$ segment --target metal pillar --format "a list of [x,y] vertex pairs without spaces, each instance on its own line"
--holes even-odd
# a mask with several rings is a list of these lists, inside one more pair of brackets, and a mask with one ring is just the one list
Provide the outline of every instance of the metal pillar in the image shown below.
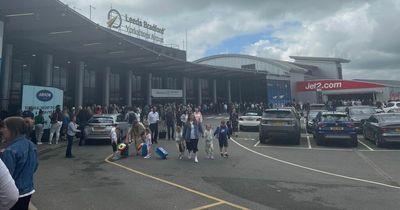
[[228,96],[228,103],[231,103],[231,80],[227,80],[227,84]]
[[128,70],[126,73],[126,98],[125,96],[126,100],[126,106],[131,107],[132,105],[132,74],[133,74],[132,70]]
[[198,80],[198,106],[200,106],[201,108],[202,102],[202,86],[201,81],[202,81],[200,77]]
[[4,67],[3,71],[2,80],[1,91],[2,89],[1,96],[1,105],[3,110],[8,110],[10,89],[11,80],[12,62],[13,45],[9,44],[5,45],[4,63]]
[[[75,68],[76,74],[75,93],[75,107],[77,108],[82,106],[83,104],[83,91],[84,73],[84,65],[85,65],[83,61],[79,61],[76,65],[76,70]],[[89,77],[88,79],[90,79]]]
[[52,80],[53,62],[53,55],[47,54],[43,56],[43,67],[44,69],[43,74],[44,72],[42,84],[45,86],[51,86],[52,84]]
[[111,69],[110,67],[106,67],[104,70],[103,80],[104,82],[104,88],[103,101],[103,105],[108,107],[109,106],[110,96],[110,77]]
[[217,102],[217,82],[215,78],[213,81],[213,102],[216,106]]
[[183,77],[182,80],[182,84],[183,100],[183,104],[186,105],[187,103],[187,93],[186,89],[187,91],[186,86],[186,77]]
[[152,105],[152,100],[151,96],[152,90],[152,73],[148,73],[148,81],[147,85],[148,83],[147,92],[147,103],[148,105]]

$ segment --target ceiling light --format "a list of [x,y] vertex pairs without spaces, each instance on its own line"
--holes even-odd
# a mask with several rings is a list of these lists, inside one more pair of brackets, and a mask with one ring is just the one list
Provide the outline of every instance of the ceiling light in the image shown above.
[[31,16],[35,14],[33,13],[18,13],[16,14],[10,14],[5,16],[8,17],[16,17],[27,16]]
[[89,46],[98,45],[102,43],[96,42],[92,42],[94,43],[86,43],[82,45],[86,47],[87,46]]
[[32,54],[32,57],[35,57],[36,55],[37,54]]
[[71,33],[73,31],[66,30],[68,31],[58,31],[48,33],[51,35],[63,34],[67,33]]

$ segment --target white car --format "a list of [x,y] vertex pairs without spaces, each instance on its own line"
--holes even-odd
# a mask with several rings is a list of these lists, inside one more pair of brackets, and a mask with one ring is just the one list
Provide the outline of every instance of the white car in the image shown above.
[[389,102],[386,106],[386,107],[382,109],[386,112],[387,112],[392,109],[399,109],[400,107],[400,101],[391,101],[393,102]]
[[245,112],[242,116],[239,117],[239,123],[238,121],[239,129],[240,130],[249,129],[251,129],[249,128],[258,130],[260,124],[262,113],[258,111],[247,111],[249,112]]

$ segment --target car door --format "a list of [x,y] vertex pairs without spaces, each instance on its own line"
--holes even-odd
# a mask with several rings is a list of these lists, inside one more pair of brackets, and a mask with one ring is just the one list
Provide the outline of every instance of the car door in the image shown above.
[[126,135],[129,128],[129,125],[127,121],[125,121],[125,117],[121,114],[119,115],[117,115],[116,120],[117,127],[120,129],[122,137],[124,138]]
[[368,137],[371,139],[374,139],[375,138],[375,134],[379,133],[378,132],[379,127],[378,120],[376,117],[377,116],[372,115],[369,119],[369,125],[367,129],[368,133],[369,133]]

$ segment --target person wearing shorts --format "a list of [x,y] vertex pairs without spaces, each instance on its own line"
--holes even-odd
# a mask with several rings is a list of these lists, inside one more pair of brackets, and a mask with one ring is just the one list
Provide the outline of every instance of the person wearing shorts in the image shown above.
[[222,120],[219,127],[218,127],[214,133],[214,136],[217,136],[219,144],[220,152],[221,157],[228,157],[228,151],[227,153],[228,144],[228,140],[230,137],[230,132],[228,127],[226,124],[225,120]]

